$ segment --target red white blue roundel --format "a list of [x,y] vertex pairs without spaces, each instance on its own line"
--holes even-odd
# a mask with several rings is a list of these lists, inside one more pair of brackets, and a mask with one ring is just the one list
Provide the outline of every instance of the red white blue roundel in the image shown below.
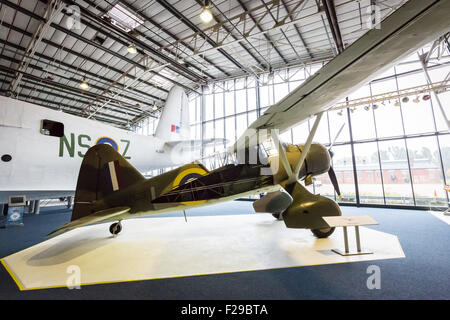
[[118,153],[119,149],[118,145],[116,141],[109,137],[104,136],[97,139],[95,145],[104,144],[108,144],[112,147],[113,147]]

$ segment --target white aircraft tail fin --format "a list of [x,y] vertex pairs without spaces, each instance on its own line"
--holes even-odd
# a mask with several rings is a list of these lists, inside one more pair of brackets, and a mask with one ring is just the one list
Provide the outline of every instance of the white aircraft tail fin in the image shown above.
[[188,97],[182,88],[174,86],[169,92],[166,102],[159,120],[159,122],[155,132],[155,136],[160,139],[167,142],[174,141],[190,140],[190,133],[188,101]]

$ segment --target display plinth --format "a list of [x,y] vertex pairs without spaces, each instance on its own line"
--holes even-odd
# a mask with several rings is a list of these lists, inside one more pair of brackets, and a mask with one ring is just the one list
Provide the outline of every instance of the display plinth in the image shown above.
[[361,234],[365,243],[376,252],[371,255],[345,257],[330,253],[331,249],[343,246],[342,230],[337,229],[333,235],[326,239],[317,239],[308,229],[287,229],[283,221],[278,221],[268,214],[222,215],[187,217],[187,224],[181,211],[179,217],[161,218],[157,217],[122,221],[123,231],[114,239],[109,232],[109,224],[98,224],[73,230],[6,257],[1,260],[21,290],[38,289],[56,287],[65,287],[70,279],[75,276],[74,270],[79,270],[81,285],[205,275],[261,270],[399,258],[403,258],[404,254],[396,236],[367,228],[361,228]]

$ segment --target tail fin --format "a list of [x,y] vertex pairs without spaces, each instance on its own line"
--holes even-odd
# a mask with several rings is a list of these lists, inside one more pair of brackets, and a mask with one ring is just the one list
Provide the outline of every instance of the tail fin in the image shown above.
[[75,196],[74,206],[71,221],[84,217],[96,211],[93,207],[92,202],[99,200],[116,191],[134,184],[145,179],[134,167],[109,145],[105,144],[99,144],[90,148],[85,155],[80,168]]
[[182,87],[174,86],[169,92],[164,108],[160,117],[158,125],[155,132],[155,136],[166,142],[173,141],[190,140],[189,110],[188,107],[188,98]]

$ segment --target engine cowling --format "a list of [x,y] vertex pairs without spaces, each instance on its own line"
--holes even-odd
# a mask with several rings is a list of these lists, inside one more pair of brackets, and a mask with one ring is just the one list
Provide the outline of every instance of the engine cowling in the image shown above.
[[[324,146],[320,144],[315,143],[312,144],[299,172],[298,178],[301,179],[307,176],[317,176],[329,171],[331,162],[330,154]],[[285,146],[286,154],[288,161],[292,169],[294,169],[300,159],[301,153],[304,148],[304,145],[294,145],[290,144]],[[271,159],[271,166],[274,173],[274,179],[275,183],[279,183],[287,179],[287,174],[277,154],[276,158]]]

